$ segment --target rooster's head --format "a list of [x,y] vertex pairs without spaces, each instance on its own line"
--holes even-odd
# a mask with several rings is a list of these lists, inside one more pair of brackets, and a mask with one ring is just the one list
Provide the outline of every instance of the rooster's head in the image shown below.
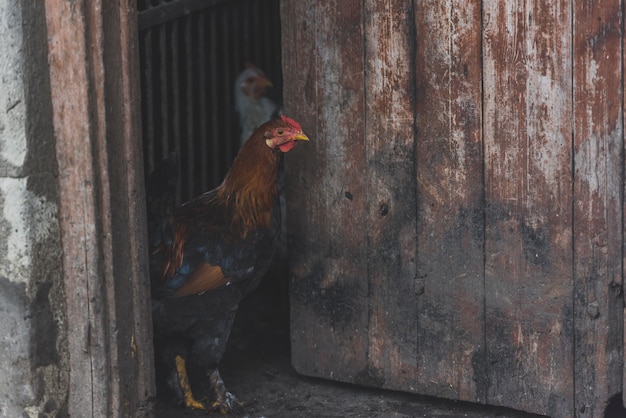
[[[258,100],[264,93],[267,87],[271,87],[272,85],[271,81],[266,77],[262,70],[252,64],[248,64],[247,68],[238,76],[235,84],[237,89],[245,96],[254,100]],[[236,98],[239,93],[236,89]]]
[[308,141],[309,139],[303,132],[299,123],[287,116],[281,115],[280,119],[276,119],[275,123],[265,125],[268,128],[264,134],[265,141],[268,146],[273,149],[276,148],[283,152],[287,152],[294,148],[296,144],[296,141]]

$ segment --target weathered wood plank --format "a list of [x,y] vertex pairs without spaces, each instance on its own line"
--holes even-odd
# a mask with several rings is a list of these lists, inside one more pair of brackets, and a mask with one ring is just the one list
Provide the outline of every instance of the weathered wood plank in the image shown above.
[[71,416],[139,416],[144,402],[153,394],[151,327],[149,323],[149,293],[147,285],[147,251],[141,242],[146,242],[141,158],[138,137],[137,103],[136,35],[134,30],[136,5],[132,0],[113,3],[45,0],[46,20],[49,37],[48,51],[56,154],[59,168],[59,221],[62,239],[64,288],[66,292],[70,387],[68,411]]
[[622,29],[619,0],[573,2],[544,0],[489,2],[414,2],[411,8],[394,1],[361,3],[283,3],[286,110],[301,120],[316,142],[304,153],[288,158],[290,200],[292,243],[292,325],[294,365],[306,374],[505,406],[558,417],[601,416],[607,398],[619,391],[623,326],[622,293],[623,239],[623,87],[622,64],[612,57],[621,56]]
[[[94,188],[94,168],[90,159],[83,157],[84,150],[90,148],[89,99],[90,84],[85,63],[86,56],[84,11],[79,3],[73,11],[66,1],[46,0],[46,14],[49,37],[49,55],[54,126],[59,164],[59,220],[62,238],[64,279],[67,301],[68,337],[70,371],[69,412],[74,415],[108,416],[110,411],[108,407],[109,390],[104,380],[97,377],[105,375],[108,367],[107,343],[103,327],[97,326],[104,323],[104,297],[100,279],[101,269],[97,245],[98,239],[96,206]],[[95,323],[92,330],[89,323]]]
[[572,216],[571,139],[572,133],[571,70],[571,2],[562,0],[483,2],[484,117],[486,200],[486,335],[489,387],[486,402],[559,417],[573,417],[573,408],[572,241],[571,232]]
[[417,387],[417,358],[415,350],[417,343],[416,242],[415,135],[414,107],[415,87],[414,55],[415,35],[413,11],[403,0],[366,0],[364,4],[365,70],[365,137],[366,169],[367,241],[367,272],[369,280],[369,317],[368,374],[358,376],[357,382],[403,390]]
[[365,183],[366,164],[364,140],[363,49],[361,2],[337,0],[322,3],[307,0],[296,2],[282,2],[285,113],[301,121],[311,141],[289,154],[286,159],[288,231],[298,233],[290,240],[291,284],[292,361],[295,369],[304,374],[353,382],[361,370],[366,370],[367,362],[368,296],[367,273],[367,231],[365,226],[367,197]]
[[119,387],[119,413],[124,416],[139,416],[144,413],[145,401],[154,394],[153,347],[149,282],[147,236],[145,215],[144,176],[141,137],[141,121],[138,117],[140,106],[139,48],[136,21],[136,0],[125,0],[116,3],[108,2],[103,4],[102,11],[103,43],[102,60],[104,64],[104,98],[108,104],[106,112],[106,142],[100,145],[104,152],[106,148],[106,167],[102,166],[102,175],[108,175],[111,193],[109,205],[111,234],[112,274],[109,290],[115,296],[108,309],[116,308],[115,316],[125,325],[115,327],[117,359],[114,367],[119,369],[119,375],[112,385]]
[[620,392],[622,376],[616,372],[622,365],[623,302],[621,293],[623,228],[622,223],[623,123],[622,88],[616,88],[623,83],[621,61],[615,58],[621,56],[621,2],[616,0],[574,2],[574,86],[574,213],[573,232],[574,243],[575,397],[575,410],[579,417],[602,417],[606,403],[611,396]]
[[417,184],[419,196],[418,219],[418,266],[420,285],[417,352],[419,360],[419,392],[442,397],[485,402],[487,379],[485,367],[484,328],[484,241],[481,94],[481,29],[480,24],[481,2],[463,0],[443,2],[433,0],[419,2],[416,10],[417,42],[416,70],[418,83],[417,118],[419,133],[417,145]]

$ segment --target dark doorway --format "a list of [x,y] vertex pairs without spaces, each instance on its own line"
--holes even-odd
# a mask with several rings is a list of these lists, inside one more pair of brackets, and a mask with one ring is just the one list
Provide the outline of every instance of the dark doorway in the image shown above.
[[[155,166],[172,152],[177,153],[179,166],[177,203],[182,203],[218,185],[222,180],[238,151],[240,143],[240,129],[234,101],[234,85],[237,77],[250,63],[262,69],[273,85],[265,94],[279,106],[282,101],[282,82],[280,8],[280,0],[138,0],[138,17],[140,56],[143,147],[145,174],[151,173]],[[286,258],[276,261],[259,288],[242,302],[232,334],[224,362],[238,363],[237,358],[261,347],[287,357],[289,352],[287,272]],[[163,394],[164,385],[157,384]]]
[[279,1],[231,0],[138,0],[138,16],[141,68],[142,127],[145,167],[147,174],[170,152],[178,153],[181,170],[178,198],[185,201],[219,184],[238,150],[240,130],[235,109],[233,93],[235,78],[250,62],[262,69],[274,85],[266,93],[276,102],[282,102],[281,44]]

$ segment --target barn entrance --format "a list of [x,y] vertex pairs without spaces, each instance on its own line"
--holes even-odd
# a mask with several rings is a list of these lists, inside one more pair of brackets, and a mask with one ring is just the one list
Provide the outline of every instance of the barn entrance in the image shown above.
[[[239,149],[241,129],[235,106],[234,88],[238,75],[250,65],[260,68],[273,84],[264,94],[279,107],[282,102],[281,24],[279,0],[260,1],[256,0],[169,0],[163,1],[139,0],[138,14],[144,166],[146,175],[171,152],[177,153],[179,166],[177,201],[181,203],[217,186],[223,179]],[[260,349],[279,351],[286,359],[289,354],[287,260],[283,252],[275,262],[259,288],[242,302],[231,337],[227,358],[249,352],[251,344]],[[166,390],[163,386],[158,386],[160,394]],[[163,412],[168,416],[176,411]],[[262,347],[255,345],[262,341]]]
[[[289,159],[288,191],[296,217],[291,217],[291,337],[295,369],[306,375],[475,403],[497,404],[558,417],[623,416],[624,342],[624,1],[574,2],[565,0],[489,1],[326,1],[281,1],[282,52],[287,112],[298,119],[313,139],[307,153]],[[16,0],[1,12],[7,22],[21,22],[29,36],[10,38],[28,77],[26,106],[34,129],[26,161],[55,154],[38,172],[40,161],[25,170],[39,176],[56,176],[59,235],[50,236],[52,252],[59,251],[63,277],[23,277],[36,286],[34,323],[21,313],[34,349],[34,387],[56,395],[41,411],[64,410],[72,416],[136,416],[153,392],[146,273],[145,230],[138,121],[139,87],[136,61],[140,50],[149,63],[142,74],[150,83],[142,102],[149,125],[145,125],[147,170],[169,150],[178,151],[186,163],[181,174],[180,201],[212,185],[229,164],[235,149],[234,119],[219,112],[232,112],[224,93],[233,87],[217,78],[232,79],[248,57],[207,57],[239,36],[255,37],[232,29],[241,16],[258,16],[268,2],[140,1],[142,36],[137,40],[136,1],[82,1],[48,0],[33,9]],[[302,404],[284,403],[303,394],[318,417],[349,397],[384,415],[373,393],[320,399],[298,379],[276,401],[286,416],[306,416]],[[250,387],[270,388],[260,398],[265,406],[280,375],[268,369],[243,379]],[[439,416],[421,411],[403,399],[399,408],[406,415]],[[52,282],[55,296],[56,318],[45,303]],[[23,179],[17,167],[4,172],[11,182]],[[270,62],[257,61],[277,84]],[[56,321],[58,359],[51,348],[54,331]],[[209,7],[228,12],[213,19]],[[6,111],[21,110],[19,98]],[[211,29],[227,35],[209,38]],[[204,116],[218,114],[214,125]]]
[[[294,365],[302,374],[364,385],[515,408],[555,416],[600,416],[620,399],[623,364],[623,105],[623,24],[618,18],[622,6],[618,0],[585,10],[566,1],[501,2],[387,2],[282,2],[282,21],[279,1],[145,1],[139,3],[144,151],[146,172],[173,150],[181,160],[179,200],[184,201],[218,184],[238,149],[238,130],[232,94],[234,79],[249,60],[263,69],[276,86],[271,92],[279,101],[285,76],[286,107],[318,141],[309,152],[286,162],[298,175],[287,179],[293,207],[300,217],[289,221],[294,238],[290,311],[288,307],[286,264],[281,264],[265,283],[266,294],[248,300],[252,317],[269,301],[283,320],[290,315]],[[246,344],[246,329],[233,335],[233,344]],[[600,60],[600,52],[622,59]],[[587,68],[602,76],[590,80]],[[282,339],[290,332],[282,322]],[[517,26],[508,32],[511,17]]]

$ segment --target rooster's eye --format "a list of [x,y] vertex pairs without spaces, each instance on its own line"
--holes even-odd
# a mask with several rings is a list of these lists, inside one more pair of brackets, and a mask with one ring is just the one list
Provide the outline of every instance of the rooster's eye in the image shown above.
[[284,134],[284,130],[282,129],[278,129],[277,132],[278,136],[282,136]]

